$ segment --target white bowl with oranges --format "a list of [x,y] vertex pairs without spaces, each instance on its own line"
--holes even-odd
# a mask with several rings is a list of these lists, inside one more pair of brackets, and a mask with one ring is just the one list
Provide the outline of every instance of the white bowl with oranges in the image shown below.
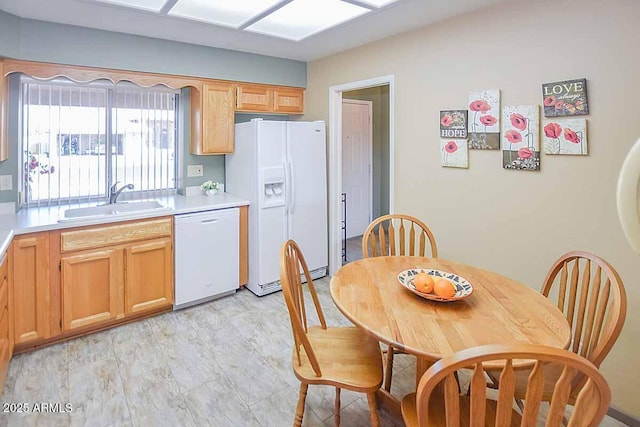
[[473,292],[473,286],[464,278],[453,273],[430,269],[418,269],[405,270],[398,274],[398,280],[400,284],[415,294],[426,299],[443,302],[448,302],[460,300],[469,297]]

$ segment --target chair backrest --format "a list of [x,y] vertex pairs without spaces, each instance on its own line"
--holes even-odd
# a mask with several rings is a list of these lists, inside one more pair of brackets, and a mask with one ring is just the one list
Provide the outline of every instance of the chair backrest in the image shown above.
[[389,214],[377,218],[369,224],[363,235],[362,242],[362,252],[364,258],[390,255],[429,256],[426,251],[428,241],[430,249],[430,257],[437,257],[437,248],[434,236],[430,229],[420,219],[404,214]]
[[595,366],[599,367],[620,334],[626,315],[626,295],[622,280],[614,268],[604,260],[597,256],[586,252],[574,251],[562,255],[553,265],[547,274],[541,292],[547,297],[554,297],[557,293],[557,306],[565,315],[571,327],[572,337],[570,350],[590,360]]
[[[577,397],[568,426],[573,427],[597,426],[606,414],[611,397],[611,393],[607,382],[595,366],[586,359],[567,350],[532,344],[517,344],[515,345],[488,345],[465,349],[438,361],[427,370],[419,382],[416,399],[419,426],[428,426],[433,406],[429,409],[429,403],[433,390],[441,383],[444,387],[444,408],[436,408],[444,411],[447,427],[463,425],[476,426],[485,426],[485,418],[487,414],[487,384],[483,367],[484,362],[504,362],[499,382],[495,422],[495,426],[510,426],[512,421],[515,381],[515,373],[512,363],[513,359],[524,360],[531,360],[534,364],[528,379],[521,426],[534,426],[538,424],[544,381],[542,365],[551,364],[558,367],[562,372],[557,380],[548,410],[546,426],[561,426],[573,381],[579,376],[588,378],[585,385]],[[461,420],[460,402],[461,398],[454,373],[461,368],[473,368],[470,386],[469,420]]]
[[301,364],[300,347],[302,346],[316,375],[322,376],[320,365],[307,335],[309,327],[305,303],[303,283],[301,271],[305,278],[316,312],[321,328],[326,329],[326,323],[309,270],[300,248],[295,241],[289,240],[281,246],[279,266],[283,293],[290,317],[298,363]]

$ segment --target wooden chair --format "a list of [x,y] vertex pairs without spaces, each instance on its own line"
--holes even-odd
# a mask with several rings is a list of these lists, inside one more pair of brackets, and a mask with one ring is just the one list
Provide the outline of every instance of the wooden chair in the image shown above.
[[[574,251],[564,254],[556,261],[548,272],[541,291],[547,298],[557,299],[557,306],[565,315],[572,331],[569,350],[586,358],[597,367],[599,367],[620,334],[626,315],[626,293],[621,279],[615,269],[602,258],[587,252]],[[530,370],[521,370],[516,373],[516,384],[515,396],[519,405],[525,397],[525,386]],[[559,371],[553,372],[551,367],[546,367],[544,376],[550,380],[544,384],[543,400],[550,400],[553,390],[553,379],[560,375]],[[575,382],[572,386],[570,401],[574,401],[583,385]],[[489,376],[496,384],[500,381],[492,371],[488,371]]]
[[[377,427],[379,423],[375,394],[382,384],[382,361],[379,343],[354,327],[340,327],[328,328],[306,263],[299,247],[292,239],[283,244],[280,254],[280,276],[285,300],[290,317],[293,332],[294,346],[292,361],[294,373],[301,382],[301,386],[295,415],[294,426],[300,426],[302,422],[308,385],[313,384],[336,386],[335,413],[335,425],[340,426],[340,388],[366,393],[368,400],[372,425]],[[309,294],[313,302],[320,325],[309,327],[301,272],[305,275]]]
[[[570,392],[577,381],[583,384],[568,422],[569,427],[596,427],[605,416],[611,397],[611,393],[608,384],[596,367],[585,358],[567,350],[532,344],[488,345],[465,349],[438,361],[427,370],[419,382],[417,392],[404,397],[401,406],[403,418],[408,427],[421,426],[475,426],[538,426],[544,385],[548,380],[545,375],[545,367],[552,366],[562,374],[555,379],[548,412],[545,417],[547,427],[561,426]],[[526,383],[526,398],[522,415],[512,408],[516,383],[513,359],[530,360],[534,364]],[[504,362],[500,376],[497,400],[487,399],[487,385],[483,367],[484,362]],[[473,368],[469,396],[460,396],[454,374],[460,368]]]
[[[432,232],[423,222],[416,218],[408,215],[400,214],[389,214],[377,218],[371,222],[363,234],[362,243],[363,258],[392,255],[425,256],[437,257],[437,248],[435,238]],[[430,246],[430,256],[426,251],[427,240]],[[416,240],[418,241],[420,247],[416,248]]]
[[[430,245],[430,257],[437,258],[437,248],[435,238],[430,229],[420,219],[404,214],[390,214],[379,217],[369,224],[363,235],[362,242],[362,252],[364,258],[389,255],[425,256],[429,256],[427,249],[427,241]],[[386,366],[384,380],[384,388],[390,393],[394,354],[402,354],[403,352],[389,345],[386,355]],[[417,242],[419,246],[415,247]]]

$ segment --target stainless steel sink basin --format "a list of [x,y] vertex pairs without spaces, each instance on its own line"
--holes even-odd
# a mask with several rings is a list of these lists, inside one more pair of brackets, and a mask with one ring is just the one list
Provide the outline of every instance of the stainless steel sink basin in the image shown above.
[[88,219],[94,217],[108,217],[117,216],[134,215],[150,211],[165,210],[170,208],[157,201],[153,200],[151,201],[124,202],[79,208],[74,208],[64,211],[58,221],[61,222],[67,221]]

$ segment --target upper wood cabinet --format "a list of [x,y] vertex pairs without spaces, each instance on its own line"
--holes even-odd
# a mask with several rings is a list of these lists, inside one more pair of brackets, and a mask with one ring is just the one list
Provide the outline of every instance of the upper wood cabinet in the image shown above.
[[304,89],[300,88],[250,84],[238,83],[236,91],[236,111],[243,112],[263,112],[281,114],[302,114],[304,105]]
[[294,88],[276,87],[274,90],[274,111],[277,113],[298,114],[302,114],[304,110],[304,90],[300,88]]
[[9,152],[8,143],[8,96],[9,98],[8,84],[9,78],[4,76],[4,61],[0,59],[0,162],[8,159]]
[[192,88],[190,101],[191,111],[191,130],[190,153],[200,155],[223,154],[233,153],[234,133],[235,87],[235,83],[218,81],[207,81],[200,86]]
[[52,305],[50,298],[50,287],[49,276],[50,272],[49,251],[49,236],[47,232],[20,235],[13,239],[13,255],[12,298],[11,302],[14,321],[14,339],[17,344],[48,338],[51,334],[50,322]]
[[236,90],[236,111],[268,112],[273,109],[273,89],[270,87],[261,85],[239,84]]

